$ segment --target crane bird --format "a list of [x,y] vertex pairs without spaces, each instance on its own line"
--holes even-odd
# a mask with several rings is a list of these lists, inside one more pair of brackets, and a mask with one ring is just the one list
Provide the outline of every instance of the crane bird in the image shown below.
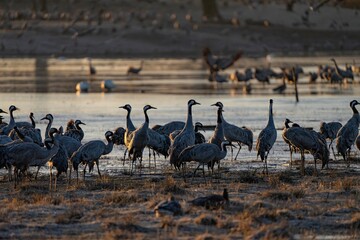
[[212,210],[227,207],[225,206],[229,206],[230,202],[229,201],[229,197],[227,189],[225,188],[222,195],[214,194],[208,196],[200,197],[194,199],[188,202],[195,206],[199,206],[204,207],[207,209],[211,209]]
[[358,127],[359,129],[360,118],[359,113],[355,106],[359,104],[358,100],[354,100],[350,102],[350,107],[352,108],[353,114],[353,115],[347,122],[343,127],[341,127],[337,134],[336,143],[336,148],[338,152],[342,155],[345,162],[347,161],[347,165],[349,168],[350,164],[349,157],[350,155],[351,147],[354,143],[359,133]]
[[213,162],[217,162],[225,158],[227,154],[227,151],[226,146],[231,146],[232,144],[228,141],[223,141],[221,144],[221,148],[219,148],[216,144],[210,143],[204,143],[190,146],[185,148],[179,155],[179,162],[181,163],[194,161],[199,163],[198,167],[195,170],[193,174],[193,179],[194,177],[196,172],[202,164],[203,168],[203,176],[205,179],[205,173],[204,168],[205,164],[208,165],[213,166]]
[[184,128],[185,124],[185,122],[181,121],[172,121],[167,123],[162,126],[160,126],[156,129],[154,129],[154,126],[152,129],[160,133],[161,134],[169,136],[171,133],[177,130],[182,130]]
[[100,85],[100,86],[102,90],[102,92],[111,92],[116,86],[114,82],[112,81],[114,80],[108,79],[104,80],[103,80]]
[[[218,107],[217,112],[217,124],[216,126],[213,134],[208,141],[208,143],[216,144],[221,150],[221,144],[224,140],[225,142],[224,130],[222,118],[222,112],[225,111],[221,108],[223,107]],[[213,161],[207,166],[210,167],[213,171],[214,163],[215,165],[215,161]],[[220,161],[216,161],[217,165],[218,163],[218,170],[220,167]],[[212,104],[211,106],[216,106],[216,104]]]
[[64,136],[68,136],[73,138],[81,142],[84,137],[84,132],[80,126],[82,123],[82,125],[86,125],[85,123],[80,120],[76,120],[74,124],[75,128],[76,129],[70,129],[66,131],[65,130]]
[[[7,125],[7,123],[3,121],[4,117],[0,115],[0,129],[5,126]],[[0,110],[1,110],[0,112],[0,114],[2,110],[4,112],[2,113],[7,113],[5,112],[1,109]]]
[[140,161],[140,170],[141,172],[141,167],[142,157],[143,151],[149,142],[148,136],[149,122],[149,118],[147,112],[148,110],[152,109],[156,109],[156,108],[150,105],[146,105],[143,107],[143,111],[145,116],[145,122],[138,128],[132,132],[130,134],[129,138],[131,139],[129,145],[128,150],[129,148],[129,155],[132,161],[131,171],[131,175],[132,173],[134,164],[139,157]]
[[78,83],[77,83],[75,88],[77,93],[87,93],[89,91],[90,87],[90,85],[88,81],[82,81]]
[[[235,157],[235,161],[236,160],[241,149],[241,144],[244,144],[248,146],[248,150],[250,151],[252,150],[253,140],[253,133],[249,128],[245,127],[241,127],[241,128],[227,122],[222,115],[222,119],[224,130],[225,139],[231,142],[235,142],[239,144],[239,149]],[[218,102],[214,104],[214,106],[218,106],[219,108],[223,109],[224,105],[220,102]],[[233,150],[231,147],[232,157],[233,155]]]
[[12,104],[9,108],[10,120],[8,124],[0,129],[0,135],[8,135],[15,125],[16,124],[14,119],[13,112],[17,110],[21,110],[20,109],[13,105]]
[[[203,134],[199,132],[199,128],[202,128],[203,130],[203,124],[199,122],[196,122],[194,127],[195,135],[195,144],[205,143],[204,142],[206,141],[204,136]],[[180,133],[182,129],[178,130],[176,130],[169,134],[169,137],[171,141],[174,141],[175,137]]]
[[289,123],[293,123],[291,127],[299,127],[301,126],[296,123],[294,123],[290,120],[287,118],[286,117],[284,124],[284,128],[282,134],[282,135],[284,142],[288,144],[290,153],[290,170],[292,167],[292,155],[295,150],[291,144],[286,138],[285,135],[287,130],[290,128]]
[[159,217],[165,215],[171,215],[175,216],[177,215],[181,215],[183,212],[182,208],[179,202],[175,200],[176,199],[172,196],[167,200],[162,201],[155,206],[154,210],[156,217]]
[[[29,116],[31,123],[29,122],[16,122],[17,131],[15,128],[10,131],[9,136],[14,140],[18,139],[19,135],[25,136],[32,139],[33,142],[38,144],[41,146],[43,146],[41,134],[41,130],[38,128],[36,128],[36,124],[34,118],[34,114],[31,112]],[[16,130],[17,134],[15,132]]]
[[94,76],[96,74],[96,70],[94,66],[92,64],[92,59],[91,58],[87,58],[88,62],[89,70],[89,74],[90,76]]
[[260,155],[261,160],[265,162],[264,169],[268,175],[267,158],[269,153],[273,146],[275,142],[277,137],[277,133],[274,122],[273,117],[273,99],[270,99],[269,104],[269,113],[268,122],[266,126],[260,133],[257,139],[256,148],[258,152],[257,153],[257,157]]
[[179,155],[186,147],[191,146],[195,144],[195,134],[192,115],[192,106],[196,105],[200,105],[201,104],[192,99],[191,98],[188,102],[187,107],[188,105],[187,117],[186,122],[184,127],[181,131],[175,138],[172,142],[169,149],[170,163],[170,164],[175,166],[178,170],[180,166],[179,161]]
[[19,128],[25,127],[28,128],[35,128],[36,126],[34,115],[32,112],[29,115],[29,117],[31,122],[22,121],[18,122],[16,122],[16,126]]
[[291,146],[299,150],[301,155],[301,174],[305,176],[305,151],[309,151],[313,155],[314,159],[315,167],[315,171],[317,171],[316,166],[316,160],[318,159],[322,160],[322,168],[328,163],[329,159],[329,152],[326,143],[320,134],[312,130],[310,130],[300,127],[292,127],[287,129],[284,133],[283,137],[291,144]]
[[251,68],[246,68],[244,73],[240,73],[237,69],[233,74],[230,75],[230,80],[240,82],[244,82],[245,84],[250,80],[253,78],[253,73]]
[[[93,169],[94,164],[96,164],[98,173],[101,179],[101,174],[99,168],[99,158],[103,155],[107,155],[112,151],[113,147],[113,139],[112,141],[113,132],[108,131],[104,134],[107,141],[107,145],[101,140],[93,140],[88,142],[83,145],[76,151],[72,155],[70,159],[74,169],[77,173],[77,182],[78,180],[78,167],[80,163],[84,164],[83,175],[83,180],[85,180],[86,167],[89,166],[89,171],[90,173]],[[70,169],[70,179],[71,177],[71,167]]]
[[[18,182],[19,171],[24,171],[30,166],[42,166],[50,160],[57,152],[59,148],[59,142],[55,139],[53,135],[51,134],[52,137],[51,140],[54,146],[49,149],[40,146],[34,143],[29,142],[25,142],[20,144],[14,144],[8,147],[6,151],[6,158],[7,164],[14,166],[15,188]],[[57,129],[54,128],[49,131],[53,132],[57,132]]]
[[330,60],[333,61],[335,65],[336,73],[343,79],[351,79],[352,81],[354,80],[354,76],[352,71],[351,68],[349,69],[344,70],[339,68],[335,59],[333,58]]
[[210,75],[211,74],[214,72],[218,72],[220,70],[224,70],[228,68],[234,64],[242,55],[242,51],[239,51],[232,56],[222,57],[214,56],[211,51],[210,48],[206,47],[203,50],[203,57],[206,64],[210,71]]
[[140,66],[138,68],[131,66],[128,67],[127,71],[127,75],[138,75],[141,71],[143,67],[143,61],[144,63],[143,59],[140,63]]
[[336,161],[336,157],[334,149],[332,145],[333,142],[336,138],[336,136],[342,125],[340,122],[331,122],[325,123],[327,122],[321,122],[320,127],[320,132],[324,137],[326,139],[330,139],[329,149],[331,147],[335,159]]
[[126,122],[126,127],[124,137],[124,142],[127,149],[125,150],[124,155],[123,163],[125,163],[125,157],[127,152],[129,148],[129,145],[131,140],[130,136],[131,132],[133,132],[136,128],[132,122],[130,115],[131,113],[132,108],[130,104],[126,104],[123,106],[118,107],[126,110],[127,111]]

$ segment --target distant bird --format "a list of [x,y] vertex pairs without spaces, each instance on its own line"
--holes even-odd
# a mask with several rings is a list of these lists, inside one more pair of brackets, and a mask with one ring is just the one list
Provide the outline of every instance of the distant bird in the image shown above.
[[80,81],[82,82],[77,83],[75,88],[76,90],[76,92],[81,93],[86,93],[88,92],[90,88],[90,84],[86,81]]
[[100,85],[100,86],[102,90],[102,92],[111,92],[116,86],[114,82],[112,81],[114,80],[107,79],[105,80],[103,80]]
[[153,127],[153,129],[161,134],[169,136],[171,133],[177,130],[182,130],[184,128],[185,124],[185,122],[181,121],[172,121],[168,123],[167,123],[162,126],[161,126],[155,130]]
[[10,120],[8,124],[0,129],[0,135],[8,135],[15,125],[16,124],[14,119],[13,112],[20,109],[13,105],[12,104],[9,108],[10,118]]
[[96,70],[94,66],[92,64],[92,59],[91,58],[87,58],[88,62],[89,70],[89,74],[90,76],[94,76],[96,74]]
[[[236,160],[241,149],[241,145],[244,144],[248,146],[248,150],[250,151],[252,150],[253,140],[253,133],[249,128],[245,127],[241,127],[241,128],[229,123],[225,120],[223,116],[222,115],[222,119],[224,130],[225,139],[231,142],[235,142],[238,143],[239,149],[235,157],[235,161]],[[223,110],[223,105],[220,101],[214,104]],[[231,151],[233,154],[233,150],[231,147]]]
[[[101,179],[101,174],[99,168],[99,158],[103,155],[107,155],[112,151],[113,147],[113,139],[112,141],[113,132],[107,131],[105,135],[107,141],[107,145],[101,140],[93,140],[88,142],[83,145],[76,151],[72,155],[70,159],[74,169],[77,173],[77,181],[78,179],[78,167],[80,163],[84,164],[83,179],[85,180],[86,167],[89,166],[89,172],[93,171],[94,164],[96,164],[99,176]],[[70,173],[70,179],[71,177],[71,171]]]
[[242,55],[242,51],[239,51],[232,56],[222,57],[214,56],[211,51],[210,48],[206,47],[203,50],[203,57],[206,64],[210,71],[210,73],[217,72],[220,70],[224,70],[228,68],[234,64]]
[[254,75],[255,79],[259,80],[258,81],[263,83],[263,84],[267,83],[270,84],[270,80],[268,72],[258,68],[255,68],[255,72]]
[[245,71],[245,73],[240,73],[240,72],[236,70],[230,77],[231,80],[233,81],[242,82],[246,83],[253,78],[253,73],[251,69],[252,68],[246,68]]
[[192,106],[201,104],[195,101],[196,100],[191,99],[190,101],[189,99],[187,106],[188,106],[187,117],[185,125],[181,132],[176,136],[169,149],[170,163],[170,164],[175,166],[175,168],[179,169],[180,167],[179,158],[178,158],[180,154],[186,147],[191,146],[195,144],[195,134],[192,115]]
[[282,93],[286,90],[287,86],[286,83],[285,78],[283,78],[283,82],[280,86],[273,88],[273,92],[276,92],[281,94]]
[[357,137],[359,133],[359,129],[360,118],[359,113],[355,106],[359,104],[358,100],[354,100],[350,102],[350,107],[352,108],[353,114],[353,115],[347,122],[343,127],[341,127],[337,134],[336,144],[336,148],[339,154],[340,153],[343,157],[344,161],[347,162],[349,168],[350,164],[349,158],[352,145],[354,144]]
[[301,174],[305,176],[305,151],[309,151],[313,155],[314,159],[315,167],[315,171],[317,171],[316,166],[316,160],[318,159],[322,160],[322,168],[328,163],[329,159],[329,152],[327,148],[326,142],[324,142],[321,135],[312,130],[310,130],[300,127],[291,127],[286,130],[284,134],[284,138],[295,148],[299,150],[301,155]]
[[266,173],[268,173],[267,160],[268,155],[273,146],[275,142],[277,137],[277,133],[274,122],[273,117],[273,101],[274,100],[270,99],[269,110],[269,116],[267,125],[260,133],[257,140],[256,148],[258,152],[257,151],[257,156],[261,155],[260,156],[261,160],[265,162],[264,169]]
[[208,80],[211,82],[216,82],[221,83],[228,82],[227,77],[224,76],[219,74],[218,72],[213,72],[209,74]]
[[221,208],[225,208],[229,206],[230,205],[229,196],[227,189],[225,188],[222,195],[218,195],[214,194],[207,196],[195,198],[195,199],[188,202],[192,204],[192,205],[197,206],[205,207],[207,209],[213,210]]
[[331,122],[325,123],[327,122],[321,122],[320,127],[320,132],[324,137],[326,139],[330,139],[329,149],[331,147],[335,159],[336,161],[336,157],[334,149],[332,145],[333,142],[336,138],[336,136],[342,125],[340,122]]
[[315,83],[318,77],[318,73],[314,72],[309,72],[309,83]]
[[141,72],[143,67],[143,62],[145,61],[141,61],[140,64],[140,66],[138,68],[131,66],[128,67],[127,71],[127,75],[137,75]]
[[330,60],[333,61],[335,65],[336,73],[344,79],[351,79],[352,81],[354,80],[354,76],[352,71],[353,70],[349,69],[344,70],[339,68],[335,59],[333,58]]
[[145,122],[138,128],[132,132],[130,134],[129,138],[131,139],[128,147],[129,153],[129,157],[131,158],[132,162],[131,173],[132,173],[134,165],[137,159],[140,159],[140,166],[141,168],[142,157],[144,148],[146,147],[149,141],[148,139],[149,119],[147,112],[148,110],[152,109],[156,109],[156,108],[150,105],[146,105],[143,107],[143,111],[145,116]]
[[232,145],[229,141],[225,141],[221,143],[221,148],[219,148],[216,144],[208,143],[204,143],[190,146],[185,148],[179,155],[179,162],[182,163],[194,161],[199,163],[198,167],[194,170],[193,177],[194,177],[196,172],[202,164],[203,168],[203,177],[205,178],[204,166],[207,165],[214,166],[214,162],[218,162],[226,157],[227,153],[226,145],[227,146],[232,146]]
[[65,131],[64,136],[68,136],[73,138],[81,142],[84,137],[84,132],[80,126],[82,123],[82,125],[86,125],[85,123],[80,120],[76,120],[74,124],[75,125],[75,129],[72,129]]
[[183,212],[182,207],[178,201],[176,201],[174,197],[171,197],[167,200],[161,201],[160,203],[155,206],[154,210],[156,217],[160,217],[166,215],[174,215],[172,216],[181,215]]

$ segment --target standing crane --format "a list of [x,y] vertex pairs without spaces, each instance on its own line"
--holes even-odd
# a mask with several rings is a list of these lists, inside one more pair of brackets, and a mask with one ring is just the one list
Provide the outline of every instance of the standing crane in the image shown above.
[[261,155],[260,156],[261,160],[265,162],[264,169],[267,175],[268,174],[267,159],[269,153],[273,146],[275,142],[277,137],[277,133],[274,122],[273,117],[273,101],[274,100],[270,99],[269,104],[269,116],[267,125],[260,133],[257,140],[256,148],[258,152],[257,151],[257,156]]
[[181,132],[176,136],[169,149],[170,163],[171,164],[175,166],[175,168],[179,169],[180,167],[179,156],[180,154],[186,147],[191,146],[195,144],[195,134],[192,115],[192,106],[196,105],[200,105],[201,104],[192,99],[191,98],[188,102],[188,106],[187,117],[185,125]]
[[127,149],[126,150],[124,153],[124,164],[125,162],[125,158],[126,154],[129,149],[129,145],[131,140],[130,136],[131,132],[133,132],[136,128],[132,122],[130,115],[131,113],[132,108],[130,104],[126,104],[123,106],[118,107],[126,110],[127,111],[126,122],[126,127],[124,137],[124,142]]
[[[80,163],[84,164],[83,176],[83,180],[85,180],[86,167],[89,166],[89,171],[90,173],[93,169],[94,164],[96,164],[99,176],[101,179],[101,174],[99,168],[99,158],[103,155],[107,155],[112,151],[113,147],[113,139],[112,141],[113,132],[107,131],[105,135],[107,141],[107,145],[101,140],[94,140],[90,141],[83,145],[76,151],[72,155],[70,159],[74,169],[77,173],[77,182],[78,180],[78,167]],[[70,169],[70,179],[71,177],[71,167]]]
[[324,137],[326,139],[330,139],[329,149],[331,147],[335,159],[336,161],[336,157],[334,149],[332,145],[333,142],[336,138],[336,136],[342,125],[340,122],[331,122],[325,123],[327,122],[321,122],[320,127],[320,132]]
[[75,128],[76,129],[72,129],[65,131],[64,136],[68,136],[73,138],[81,142],[84,137],[84,132],[80,126],[81,124],[86,125],[85,123],[80,120],[76,120],[74,124]]
[[353,115],[342,128],[341,127],[337,134],[336,145],[336,147],[337,151],[341,154],[348,167],[350,166],[350,163],[349,158],[352,145],[354,144],[357,137],[359,133],[359,128],[360,120],[359,111],[354,107],[360,103],[356,100],[354,100],[350,102],[350,107],[352,108],[353,114]]
[[8,124],[0,129],[0,134],[3,135],[8,135],[15,125],[16,124],[14,119],[13,112],[20,109],[13,105],[12,104],[9,108],[10,118],[10,120]]

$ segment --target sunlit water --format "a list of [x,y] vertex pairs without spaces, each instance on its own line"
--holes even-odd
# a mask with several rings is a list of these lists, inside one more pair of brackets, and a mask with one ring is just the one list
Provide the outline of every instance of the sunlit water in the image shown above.
[[[278,133],[277,140],[272,151],[269,156],[269,171],[275,171],[288,168],[289,156],[288,148],[283,141],[281,134],[284,120],[288,118],[305,127],[310,127],[318,131],[321,121],[339,121],[344,124],[353,115],[348,103],[354,99],[360,100],[358,95],[314,95],[300,96],[300,102],[296,104],[294,96],[266,95],[262,96],[224,95],[180,95],[128,93],[112,93],[108,94],[94,93],[77,95],[73,93],[2,93],[0,107],[4,109],[13,104],[22,110],[13,112],[17,121],[28,121],[28,113],[34,112],[37,122],[37,126],[44,133],[47,121],[38,121],[48,113],[52,113],[54,117],[53,127],[66,126],[68,119],[80,119],[87,124],[83,128],[85,132],[83,143],[96,139],[101,139],[105,141],[104,133],[108,130],[113,130],[120,126],[125,127],[126,110],[118,107],[127,103],[133,106],[132,119],[136,127],[144,122],[143,105],[150,104],[158,109],[148,111],[150,119],[150,126],[157,124],[162,124],[175,120],[185,121],[187,108],[187,102],[191,97],[202,104],[193,107],[193,120],[201,122],[205,125],[216,125],[216,108],[210,105],[220,100],[224,105],[224,118],[229,122],[239,126],[246,126],[254,131],[254,144],[253,151],[249,152],[246,146],[242,148],[237,161],[231,161],[229,152],[222,166],[229,169],[246,169],[250,170],[261,169],[262,164],[256,157],[255,143],[259,132],[266,126],[268,117],[268,103],[270,97],[274,99],[274,119]],[[109,174],[122,174],[125,169],[129,169],[130,165],[128,160],[124,167],[121,160],[124,152],[124,146],[115,146],[113,151],[106,157],[100,160],[100,170]],[[161,172],[170,169],[169,160],[162,157],[157,157],[157,169],[148,169],[148,151],[144,150],[144,167],[143,172],[148,173]],[[207,131],[204,135],[208,138],[212,135],[212,131]],[[309,155],[307,158],[311,164],[313,158]],[[359,166],[354,164],[353,168],[359,171]],[[336,164],[336,167],[345,167],[341,164]],[[358,150],[354,146],[353,150],[356,154]],[[299,160],[299,154],[294,158]],[[45,167],[42,172],[47,172]]]

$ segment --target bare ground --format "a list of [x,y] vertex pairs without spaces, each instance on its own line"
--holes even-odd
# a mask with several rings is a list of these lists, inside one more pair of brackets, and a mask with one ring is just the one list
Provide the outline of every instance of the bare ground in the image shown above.
[[[221,178],[208,178],[206,183],[200,174],[192,183],[188,177],[186,183],[178,172],[159,175],[128,176],[124,175],[112,176],[105,175],[101,180],[96,176],[88,177],[85,182],[67,184],[65,178],[60,179],[57,191],[49,192],[48,176],[41,176],[39,180],[25,181],[14,190],[13,184],[3,179],[1,185],[0,234],[2,238],[43,239],[55,238],[60,239],[91,239],[102,238],[109,239],[130,238],[147,239],[152,238],[167,239],[171,238],[194,239],[233,239],[237,238],[254,239],[276,239],[333,238],[354,239],[360,237],[360,179],[358,173],[350,168],[340,168],[336,165],[331,165],[329,169],[323,170],[315,177],[312,166],[308,166],[306,176],[302,177],[296,169],[264,175],[255,171],[221,171]],[[204,208],[192,206],[188,201],[198,197],[216,193],[220,195],[225,187],[229,190],[230,206],[217,210],[208,210]],[[183,214],[178,216],[166,215],[156,218],[153,210],[157,203],[168,198],[173,195],[180,203],[183,209]]]

